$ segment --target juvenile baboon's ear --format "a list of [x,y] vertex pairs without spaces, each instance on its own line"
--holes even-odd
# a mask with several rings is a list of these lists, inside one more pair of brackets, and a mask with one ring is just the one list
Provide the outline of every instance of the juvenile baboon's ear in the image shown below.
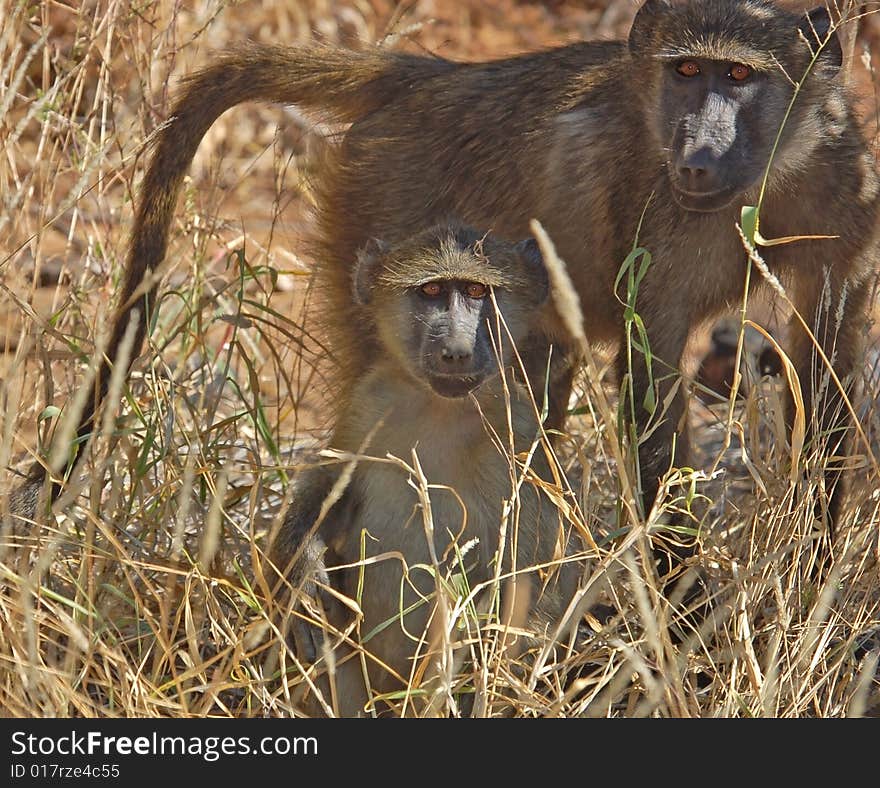
[[523,261],[525,270],[529,285],[529,294],[532,298],[536,306],[540,306],[547,300],[549,293],[549,280],[545,264],[537,240],[530,238],[519,242],[516,246],[516,250]]
[[658,18],[672,7],[670,0],[645,0],[633,20],[628,39],[628,46],[631,53],[636,56],[649,48],[651,30],[655,27]]
[[843,59],[843,53],[841,44],[836,32],[831,32],[832,20],[826,7],[818,6],[807,13],[805,19],[799,24],[799,29],[809,44],[813,51],[825,42],[819,60],[836,73],[842,65]]
[[378,264],[387,253],[389,246],[379,239],[371,238],[357,254],[357,259],[352,274],[352,292],[355,303],[361,306],[369,304],[372,296],[372,288]]

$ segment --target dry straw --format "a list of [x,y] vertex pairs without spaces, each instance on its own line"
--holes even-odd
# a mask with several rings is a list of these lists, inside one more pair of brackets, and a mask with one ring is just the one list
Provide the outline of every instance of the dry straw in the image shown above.
[[[180,201],[150,341],[127,381],[114,377],[109,403],[84,453],[86,463],[67,477],[59,503],[32,522],[15,521],[3,507],[0,529],[0,714],[12,716],[255,717],[297,714],[297,691],[313,678],[285,644],[279,624],[287,611],[269,592],[263,570],[269,534],[283,512],[291,480],[324,443],[321,390],[326,353],[312,337],[302,265],[290,263],[310,230],[308,174],[327,139],[277,108],[251,106],[226,114],[208,135]],[[482,619],[448,588],[441,647],[467,642],[466,661],[449,658],[434,713],[492,714],[504,707],[523,716],[839,716],[878,713],[880,479],[865,445],[832,461],[855,468],[830,575],[818,584],[811,570],[820,532],[809,500],[823,482],[822,464],[808,445],[800,451],[799,476],[790,476],[789,436],[777,426],[780,392],[770,385],[752,386],[728,419],[728,403],[692,408],[696,465],[716,473],[682,472],[665,487],[675,495],[692,488],[693,520],[701,535],[697,558],[717,613],[696,629],[678,608],[682,588],[663,591],[650,560],[647,535],[662,526],[668,502],[641,517],[606,358],[584,341],[583,316],[549,239],[536,223],[533,228],[552,274],[554,299],[585,361],[566,435],[556,437],[557,478],[545,490],[561,514],[597,545],[584,567],[582,594],[569,611],[580,627],[567,649],[537,646],[531,662],[519,666],[507,657],[504,621]],[[624,33],[629,2],[555,5],[537,16],[531,4],[505,4],[500,22],[476,0],[437,0],[430,20],[421,6],[384,0],[355,5],[313,0],[285,4],[155,1],[132,13],[128,3],[98,0],[78,15],[63,4],[0,2],[0,123],[5,145],[0,167],[0,337],[5,344],[2,371],[4,491],[56,437],[53,470],[64,473],[64,447],[100,357],[105,313],[117,281],[148,139],[165,118],[178,76],[243,35],[306,41],[314,30],[344,43],[414,35],[420,47],[465,59],[533,48],[536,35],[558,42],[560,30]],[[852,404],[869,446],[876,446],[878,379],[866,365],[866,398]],[[416,457],[405,458],[422,490]]]

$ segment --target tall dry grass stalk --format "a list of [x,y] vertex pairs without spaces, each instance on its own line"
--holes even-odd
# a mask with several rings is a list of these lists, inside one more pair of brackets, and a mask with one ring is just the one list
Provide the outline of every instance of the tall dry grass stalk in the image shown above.
[[[116,379],[84,470],[67,479],[61,502],[34,523],[17,523],[5,511],[0,529],[0,713],[13,716],[269,716],[297,714],[296,694],[312,678],[283,643],[281,603],[270,596],[263,568],[268,536],[277,525],[298,468],[313,461],[325,434],[320,405],[328,367],[308,319],[308,262],[298,255],[310,227],[308,177],[315,148],[327,143],[293,110],[253,106],[228,114],[210,131],[179,206],[154,331],[129,380]],[[567,434],[556,441],[557,477],[545,492],[592,546],[579,603],[603,605],[584,615],[566,650],[540,646],[522,665],[509,657],[504,621],[472,606],[476,598],[439,579],[448,669],[435,713],[492,714],[504,707],[524,716],[840,716],[877,712],[880,615],[880,483],[861,450],[841,459],[856,471],[830,577],[816,585],[811,575],[819,535],[806,499],[823,478],[817,457],[806,452],[796,484],[784,473],[791,446],[781,419],[781,389],[771,384],[752,386],[728,419],[725,403],[695,408],[696,470],[683,469],[666,480],[672,506],[691,511],[701,547],[693,562],[706,576],[716,615],[696,630],[676,608],[693,576],[687,574],[666,598],[649,558],[648,534],[662,531],[666,510],[638,514],[628,448],[620,438],[607,358],[590,355]],[[77,397],[101,348],[149,138],[166,118],[176,76],[189,70],[211,50],[243,36],[292,41],[319,35],[351,45],[392,35],[449,55],[483,57],[593,33],[623,33],[632,9],[620,0],[552,10],[528,4],[438,1],[400,16],[395,2],[220,2],[131,4],[117,0],[86,0],[76,15],[64,5],[0,0],[0,290],[2,358],[0,457],[7,468],[2,499],[24,469],[76,420]],[[866,365],[866,399],[855,404],[869,440],[877,442],[877,371]],[[423,491],[417,457],[403,458]],[[454,658],[452,643],[467,642],[467,660]]]

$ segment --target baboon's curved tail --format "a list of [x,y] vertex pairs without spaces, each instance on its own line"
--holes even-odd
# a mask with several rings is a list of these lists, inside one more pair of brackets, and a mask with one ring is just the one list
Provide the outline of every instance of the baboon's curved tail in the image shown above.
[[[158,132],[155,148],[143,180],[127,255],[124,276],[105,360],[98,369],[92,398],[78,429],[74,451],[78,452],[92,429],[93,420],[108,389],[111,369],[133,314],[137,310],[132,359],[140,352],[158,284],[154,273],[165,257],[169,231],[181,185],[204,135],[223,112],[245,101],[295,104],[333,121],[353,122],[392,101],[415,83],[455,67],[452,63],[438,58],[385,51],[377,48],[361,51],[318,45],[288,47],[245,43],[228,50],[206,68],[185,79],[166,126]],[[19,514],[32,517],[39,489],[47,474],[43,465],[34,465],[26,482],[12,494],[11,509]],[[59,491],[53,487],[53,500]]]

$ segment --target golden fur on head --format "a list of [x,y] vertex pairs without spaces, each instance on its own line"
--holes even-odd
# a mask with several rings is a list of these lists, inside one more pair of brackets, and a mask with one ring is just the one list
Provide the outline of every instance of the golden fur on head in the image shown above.
[[648,53],[651,58],[663,60],[686,58],[698,58],[744,64],[758,71],[771,72],[781,67],[800,76],[811,54],[825,39],[824,20],[817,29],[807,15],[788,12],[767,0],[751,0],[740,2],[728,0],[647,0],[638,14],[630,38],[632,49]]
[[380,249],[381,258],[375,281],[382,287],[405,289],[436,280],[477,282],[494,287],[516,288],[523,283],[522,260],[510,251],[510,246],[500,244],[487,234],[453,224],[440,224],[401,243]]
[[658,50],[656,57],[662,60],[676,60],[684,58],[698,58],[744,64],[757,71],[769,71],[778,67],[778,61],[766,52],[755,48],[746,41],[738,39],[727,34],[722,35],[713,33],[695,33],[691,31],[680,31],[681,42]]

